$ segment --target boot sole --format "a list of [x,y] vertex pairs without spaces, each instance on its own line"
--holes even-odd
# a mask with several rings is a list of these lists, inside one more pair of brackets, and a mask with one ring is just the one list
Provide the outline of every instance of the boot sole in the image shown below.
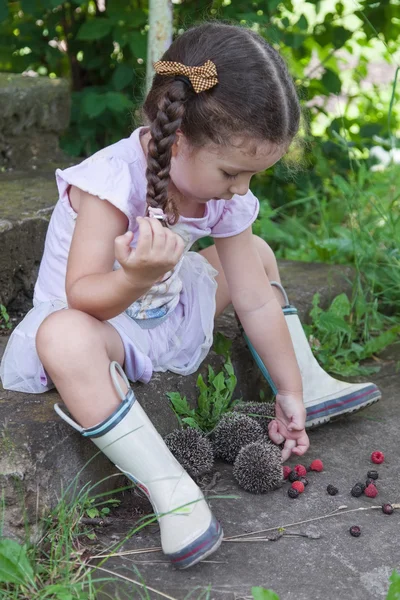
[[378,387],[372,384],[363,390],[356,391],[351,394],[332,399],[328,401],[317,404],[307,408],[306,429],[311,429],[327,423],[336,419],[344,415],[353,413],[363,409],[379,401],[381,397],[381,393]]
[[218,549],[222,542],[223,536],[223,531],[219,522],[213,517],[207,530],[197,539],[177,553],[166,555],[167,557],[175,568],[180,570],[188,568],[203,560]]

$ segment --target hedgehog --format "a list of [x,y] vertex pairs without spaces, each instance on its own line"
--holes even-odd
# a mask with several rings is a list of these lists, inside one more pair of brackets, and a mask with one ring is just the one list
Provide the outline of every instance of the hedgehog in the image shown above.
[[283,469],[281,461],[281,451],[279,447],[265,437],[256,441],[243,446],[236,457],[233,468],[233,475],[238,484],[247,491],[252,493],[259,494],[267,492],[281,487],[284,480],[283,475]]
[[264,432],[268,435],[268,426],[271,421],[275,416],[275,404],[267,402],[239,402],[233,406],[233,411],[236,412],[248,415],[262,426]]
[[214,464],[214,451],[211,443],[204,433],[194,428],[189,427],[184,429],[176,429],[166,436],[164,440],[170,451],[192,478],[198,478],[213,471]]
[[226,413],[220,420],[212,432],[212,442],[215,457],[220,458],[229,463],[233,464],[241,448],[248,443],[253,442],[265,435],[262,427],[253,419],[245,415],[234,413]]

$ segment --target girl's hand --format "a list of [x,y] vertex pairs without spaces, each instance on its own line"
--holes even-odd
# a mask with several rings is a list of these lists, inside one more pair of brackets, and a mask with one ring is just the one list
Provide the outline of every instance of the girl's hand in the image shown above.
[[131,248],[130,244],[133,238],[133,233],[129,231],[115,239],[115,257],[122,267],[129,282],[135,285],[139,283],[150,287],[166,273],[175,267],[184,252],[184,241],[180,236],[162,225],[156,218],[137,217],[139,228],[139,238],[136,248]]
[[276,413],[275,419],[269,423],[268,429],[270,438],[274,443],[279,444],[285,442],[282,452],[282,462],[284,462],[290,457],[291,453],[301,456],[309,449],[309,439],[305,429],[306,411],[303,402],[302,397],[294,394],[280,394],[278,393],[276,397],[275,409]]

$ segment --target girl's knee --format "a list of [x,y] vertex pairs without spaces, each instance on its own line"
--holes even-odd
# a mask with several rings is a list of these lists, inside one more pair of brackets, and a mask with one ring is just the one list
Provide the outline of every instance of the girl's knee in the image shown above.
[[53,358],[58,360],[61,354],[66,357],[69,351],[77,352],[84,347],[93,347],[93,343],[99,343],[98,327],[99,323],[94,317],[80,311],[73,309],[64,309],[53,313],[44,320],[40,326],[36,335],[36,346],[39,356],[43,362],[52,361]]

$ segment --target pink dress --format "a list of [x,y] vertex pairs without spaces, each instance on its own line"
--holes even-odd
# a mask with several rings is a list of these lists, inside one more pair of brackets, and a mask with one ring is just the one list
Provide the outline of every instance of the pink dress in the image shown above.
[[[69,201],[68,188],[73,185],[114,205],[126,215],[129,221],[128,229],[134,231],[133,248],[137,242],[136,216],[144,216],[146,209],[146,158],[139,139],[141,128],[137,128],[130,136],[102,150],[75,166],[56,172],[59,199],[54,208],[47,232],[44,252],[34,290],[33,307],[11,334],[0,367],[0,375],[4,388],[29,393],[41,393],[54,387],[37,354],[35,343],[36,333],[43,320],[54,311],[68,308],[65,287],[67,261],[77,215]],[[170,371],[184,375],[195,372],[209,351],[212,343],[215,309],[216,271],[205,258],[198,253],[189,251],[194,242],[205,236],[226,237],[236,235],[250,226],[257,217],[259,206],[257,198],[250,192],[242,196],[236,195],[229,201],[211,200],[205,205],[204,217],[198,218],[180,217],[174,229],[185,240],[185,249],[174,284],[179,286],[178,296],[165,318],[155,320],[150,328],[133,315],[146,318],[146,310],[125,311],[108,321],[121,335],[125,351],[125,370],[130,380],[148,382],[154,371]]]

